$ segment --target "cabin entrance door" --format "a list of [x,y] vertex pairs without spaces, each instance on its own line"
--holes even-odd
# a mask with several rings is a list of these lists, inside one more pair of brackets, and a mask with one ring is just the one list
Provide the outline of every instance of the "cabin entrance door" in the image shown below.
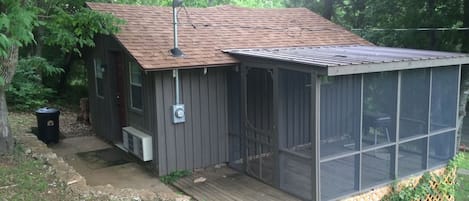
[[125,70],[123,55],[122,51],[109,51],[110,61],[110,74],[113,74],[111,81],[111,91],[110,98],[112,105],[113,115],[117,118],[113,118],[112,127],[110,130],[112,134],[111,140],[115,143],[122,143],[122,127],[125,127],[127,125],[126,110],[125,93],[124,89],[125,85],[124,78],[125,73],[124,68]]

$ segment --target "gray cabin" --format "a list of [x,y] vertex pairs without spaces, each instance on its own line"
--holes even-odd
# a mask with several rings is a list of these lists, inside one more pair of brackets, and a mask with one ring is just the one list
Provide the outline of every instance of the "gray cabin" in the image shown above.
[[469,62],[469,55],[454,53],[383,47],[378,47],[335,24],[304,8],[270,9],[252,9],[227,6],[204,8],[188,8],[187,12],[179,12],[178,45],[184,56],[174,57],[170,51],[173,47],[173,8],[94,3],[87,3],[91,9],[111,13],[127,22],[116,36],[101,36],[96,38],[96,46],[86,54],[89,79],[89,100],[93,127],[99,136],[127,150],[152,166],[156,174],[165,175],[177,170],[192,170],[222,163],[305,200],[334,200],[367,191],[394,181],[444,166],[456,153],[456,135],[461,67]]

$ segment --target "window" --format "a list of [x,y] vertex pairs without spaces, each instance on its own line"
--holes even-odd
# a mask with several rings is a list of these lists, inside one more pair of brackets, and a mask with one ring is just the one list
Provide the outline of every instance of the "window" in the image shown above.
[[131,108],[132,108],[139,111],[143,109],[142,94],[142,75],[139,66],[134,62],[129,62],[129,66],[130,86],[130,96]]
[[105,69],[100,59],[94,59],[94,65],[95,79],[96,95],[99,97],[103,98],[104,95],[103,90],[103,77],[104,69]]

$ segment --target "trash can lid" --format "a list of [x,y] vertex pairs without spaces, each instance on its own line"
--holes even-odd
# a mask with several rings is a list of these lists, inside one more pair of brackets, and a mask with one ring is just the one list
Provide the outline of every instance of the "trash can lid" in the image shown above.
[[38,108],[40,109],[36,110],[36,113],[42,114],[46,114],[55,113],[59,112],[59,110],[54,108],[45,107],[43,108]]

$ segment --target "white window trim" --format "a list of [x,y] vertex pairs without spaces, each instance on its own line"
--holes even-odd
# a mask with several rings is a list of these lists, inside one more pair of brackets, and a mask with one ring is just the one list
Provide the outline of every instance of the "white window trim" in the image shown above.
[[[128,67],[129,73],[129,90],[130,94],[129,95],[130,103],[130,107],[131,109],[136,111],[141,112],[143,111],[143,84],[141,83],[134,83],[132,79],[132,66],[133,64],[137,66],[138,68],[137,63],[131,61],[130,63],[129,61],[129,69]],[[140,108],[134,107],[133,103],[133,99],[132,86],[135,86],[140,87],[142,96],[141,98],[142,102],[142,108]],[[140,73],[141,78],[141,82],[143,82],[143,77],[140,69],[138,69]]]

